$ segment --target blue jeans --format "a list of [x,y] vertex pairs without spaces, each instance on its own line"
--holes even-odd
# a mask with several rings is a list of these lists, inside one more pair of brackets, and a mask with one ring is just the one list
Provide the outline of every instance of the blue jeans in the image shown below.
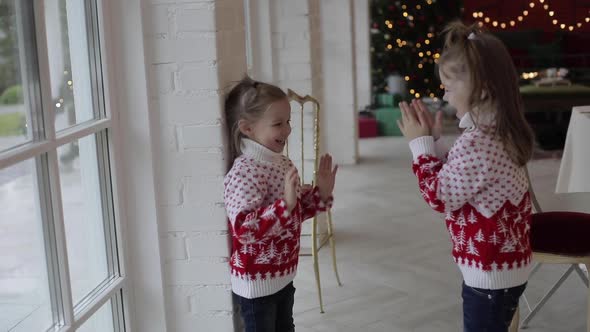
[[463,309],[464,332],[507,332],[515,312],[518,306],[519,299],[526,287],[526,283],[522,285],[506,289],[490,290],[470,287],[463,283],[462,287]]
[[245,332],[294,332],[295,328],[293,318],[293,311],[295,288],[291,282],[277,293],[263,297],[251,299],[244,298],[234,294],[240,307],[240,312],[244,322],[245,328]]

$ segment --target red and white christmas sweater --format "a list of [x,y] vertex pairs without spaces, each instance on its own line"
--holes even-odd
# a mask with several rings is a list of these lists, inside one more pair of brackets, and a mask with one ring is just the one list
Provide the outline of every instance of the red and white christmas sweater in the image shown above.
[[466,285],[484,289],[502,289],[522,285],[527,281],[530,273],[532,254],[529,237],[530,233],[531,206],[525,170],[510,159],[502,143],[490,133],[495,125],[493,119],[479,119],[479,126],[474,126],[470,113],[461,118],[460,127],[465,129],[461,136],[455,142],[445,159],[436,145],[432,136],[419,137],[410,142],[413,158],[413,171],[418,178],[421,195],[432,208],[439,212],[446,214],[446,224],[453,246],[452,255],[462,273]]
[[296,273],[300,248],[301,223],[319,213],[327,210],[332,204],[332,197],[326,203],[321,200],[317,186],[301,191],[295,208],[289,213],[283,198],[285,174],[294,165],[289,159],[249,139],[242,139],[242,155],[237,158],[224,180],[224,202],[230,225],[232,240],[232,246],[230,263],[232,291],[236,294],[245,298],[257,298],[273,294],[281,290],[293,280]]

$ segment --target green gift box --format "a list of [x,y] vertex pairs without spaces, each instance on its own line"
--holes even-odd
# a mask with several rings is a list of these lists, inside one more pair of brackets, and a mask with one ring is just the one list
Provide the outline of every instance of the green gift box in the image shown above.
[[401,136],[402,134],[397,124],[397,120],[401,119],[401,112],[399,108],[395,107],[382,107],[375,110],[375,115],[378,125],[379,135],[384,136]]
[[394,107],[398,105],[402,100],[402,96],[398,94],[394,94],[394,95],[386,93],[376,94],[376,102],[378,106],[385,107]]

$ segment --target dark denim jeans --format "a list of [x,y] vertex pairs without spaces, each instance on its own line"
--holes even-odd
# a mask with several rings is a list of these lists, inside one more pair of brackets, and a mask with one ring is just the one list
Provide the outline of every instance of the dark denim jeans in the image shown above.
[[519,299],[526,287],[526,283],[519,286],[506,289],[491,290],[475,288],[468,286],[463,283],[462,287],[463,309],[464,332],[507,332],[519,302]]
[[292,282],[275,294],[259,298],[250,299],[244,298],[234,294],[236,301],[240,307],[240,311],[245,327],[245,332],[294,332],[293,310],[295,289]]

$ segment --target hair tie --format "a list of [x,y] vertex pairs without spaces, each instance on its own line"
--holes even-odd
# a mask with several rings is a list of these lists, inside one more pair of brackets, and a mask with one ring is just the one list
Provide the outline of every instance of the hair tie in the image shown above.
[[474,32],[472,32],[468,35],[467,39],[471,40],[475,40],[476,38],[476,36]]

